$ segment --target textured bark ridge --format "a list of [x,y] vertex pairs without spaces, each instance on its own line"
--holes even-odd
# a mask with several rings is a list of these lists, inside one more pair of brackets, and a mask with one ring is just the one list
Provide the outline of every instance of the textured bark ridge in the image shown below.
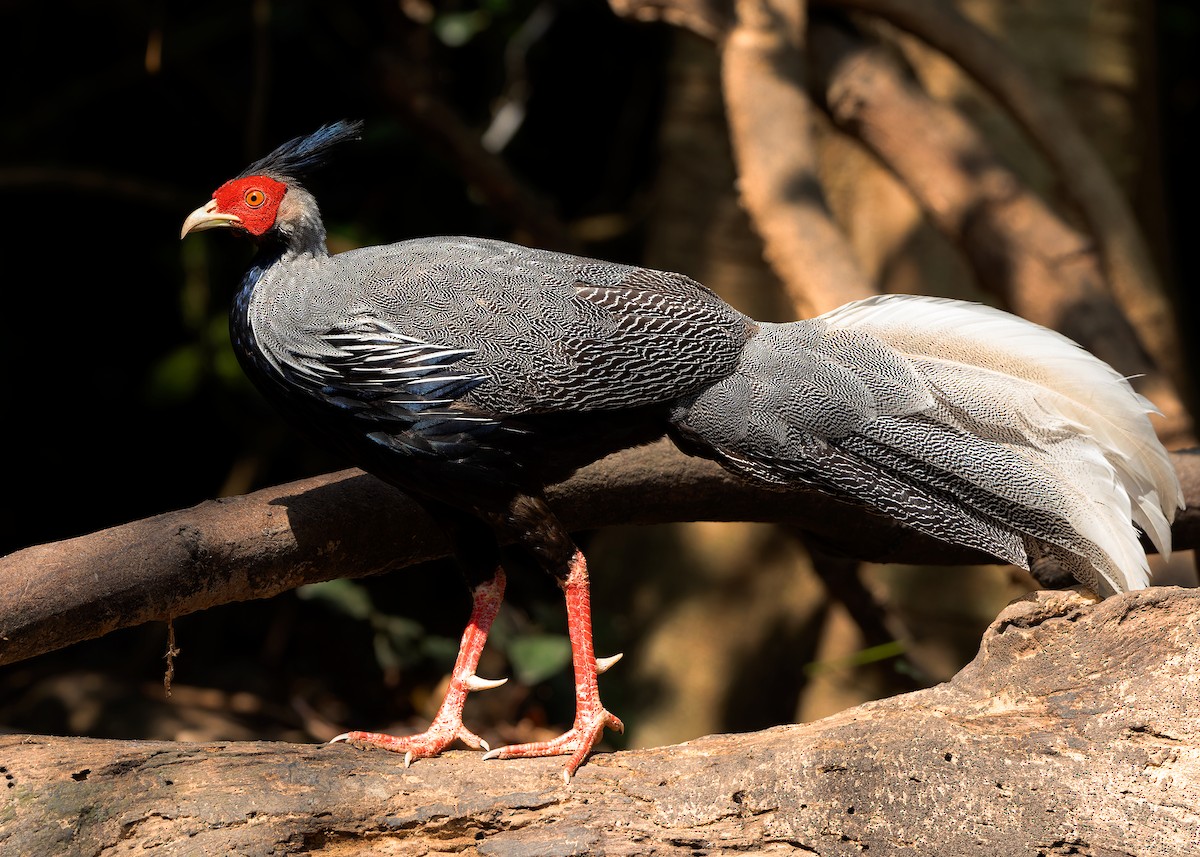
[[750,734],[713,736],[671,747],[597,755],[563,786],[560,759],[484,763],[476,753],[454,752],[404,769],[395,755],[346,747],[250,743],[185,744],[10,736],[0,739],[0,851],[6,854],[194,853],[229,854],[422,854],[448,852],[506,855],[755,853],[784,854],[1195,855],[1200,846],[1200,591],[1162,587],[1094,603],[1074,592],[1041,592],[1010,605],[987,631],[976,659],[945,685],[853,708],[819,722]]
[[[359,471],[344,471],[168,513],[62,542],[31,547],[0,558],[0,577],[7,591],[0,603],[0,666],[147,621],[161,621],[234,601],[271,597],[305,583],[392,571],[447,554],[446,541],[416,504],[382,482]],[[955,564],[990,561],[980,553],[934,541],[879,515],[814,491],[776,492],[735,479],[711,461],[683,456],[667,440],[647,446],[623,451],[585,468],[547,493],[556,512],[573,532],[618,524],[646,524],[691,520],[769,521],[797,526],[812,544],[871,561]],[[1172,539],[1179,550],[1200,545],[1200,454],[1178,453],[1171,456],[1184,488],[1188,509],[1175,520]]]

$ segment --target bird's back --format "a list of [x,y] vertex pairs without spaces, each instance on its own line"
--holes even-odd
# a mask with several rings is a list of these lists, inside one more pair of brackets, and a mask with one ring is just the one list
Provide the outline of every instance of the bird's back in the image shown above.
[[[246,294],[243,324],[262,371],[286,382],[274,385],[289,397],[301,396],[323,412],[396,443],[401,451],[427,451],[430,441],[452,457],[467,458],[474,452],[499,447],[520,448],[516,435],[543,427],[604,430],[620,446],[619,425],[698,391],[731,373],[756,325],[699,284],[685,276],[522,247],[494,240],[452,237],[419,239],[332,255],[297,255],[266,269]],[[629,436],[639,442],[666,430],[665,418],[656,430],[639,427]],[[589,458],[586,442],[578,455]]]
[[319,423],[335,422],[332,438],[358,438],[370,467],[408,486],[414,458],[505,484],[534,489],[605,453],[669,432],[690,451],[711,456],[742,475],[779,485],[815,485],[867,503],[939,538],[976,547],[1019,565],[1047,544],[1078,576],[1104,591],[1145,585],[1145,560],[1129,525],[1131,518],[1163,546],[1179,488],[1143,414],[1147,406],[1114,371],[1056,334],[983,307],[917,298],[882,298],[851,305],[815,320],[782,326],[757,324],[685,276],[474,238],[428,238],[337,254],[299,253],[264,269],[240,302],[247,349],[284,398],[300,398]]

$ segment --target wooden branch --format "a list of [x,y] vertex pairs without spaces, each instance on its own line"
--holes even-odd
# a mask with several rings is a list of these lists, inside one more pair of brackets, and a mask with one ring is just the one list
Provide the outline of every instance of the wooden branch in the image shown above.
[[816,176],[801,59],[806,42],[835,120],[849,127],[907,184],[936,223],[963,247],[985,286],[1003,296],[1016,313],[1070,335],[1128,374],[1164,413],[1161,434],[1172,447],[1194,443],[1194,427],[1176,385],[1186,382],[1172,316],[1127,203],[1091,147],[1057,101],[1034,85],[998,44],[950,6],[937,0],[824,0],[825,5],[864,10],[905,28],[957,61],[1022,122],[1059,171],[1101,242],[1099,254],[1004,168],[980,134],[952,108],[934,103],[903,77],[882,51],[868,51],[831,25],[813,24],[803,39],[802,5],[756,0],[610,0],[616,14],[641,20],[664,20],[689,29],[720,44],[727,106],[743,201],[765,243],[767,256],[801,314],[812,314],[871,293],[827,209]]
[[[441,534],[416,503],[373,477],[351,470],[199,505],[62,542],[27,548],[0,559],[6,595],[0,605],[0,664],[10,663],[137,624],[168,619],[228,602],[270,597],[306,583],[392,571],[448,554]],[[687,457],[666,441],[613,455],[586,468],[547,493],[552,506],[570,530],[578,531],[618,524],[647,524],[693,520],[777,522],[803,529],[807,540],[831,552],[879,562],[962,564],[993,561],[979,553],[934,541],[873,513],[814,491],[776,492],[736,480],[711,461]],[[1173,455],[1191,507],[1200,510],[1200,455]],[[1175,523],[1174,534],[1181,549],[1200,544],[1200,514],[1188,512]]]
[[450,160],[467,182],[481,193],[490,207],[507,220],[523,239],[538,246],[564,251],[578,251],[578,244],[567,227],[553,212],[552,206],[518,178],[501,158],[484,148],[479,133],[468,127],[458,115],[423,82],[427,71],[408,62],[399,50],[379,55],[377,65],[382,92],[395,109],[403,114],[406,123],[422,134],[439,153]]
[[131,176],[118,174],[111,170],[102,171],[76,167],[54,167],[30,164],[26,165],[0,167],[0,190],[29,192],[47,189],[65,189],[71,192],[111,196],[141,206],[154,206],[170,211],[180,210],[189,205],[189,194],[181,190]]
[[818,4],[872,14],[914,35],[951,59],[995,98],[1023,128],[1061,178],[1064,191],[1073,199],[1099,244],[1105,271],[1112,291],[1146,351],[1179,389],[1187,389],[1187,376],[1173,312],[1129,204],[1110,171],[1072,118],[1065,105],[1021,67],[1003,46],[945,0],[818,0]]
[[1095,605],[1076,592],[1041,592],[1011,604],[988,629],[976,659],[945,685],[860,706],[818,722],[742,735],[711,736],[672,747],[596,755],[564,786],[559,759],[483,763],[477,753],[455,752],[403,768],[397,755],[336,745],[314,746],[259,742],[194,744],[17,736],[0,737],[0,844],[11,854],[175,853],[184,841],[190,854],[420,854],[447,851],[501,855],[612,854],[690,855],[700,852],[850,854],[1057,854],[1188,855],[1200,849],[1200,718],[1195,718],[1200,670],[1200,591],[1166,588],[1118,596]]
[[735,22],[721,43],[722,80],[741,199],[764,243],[765,256],[784,285],[800,317],[823,313],[843,304],[876,293],[861,272],[846,237],[831,215],[818,179],[816,147],[812,138],[812,105],[804,81],[802,44],[804,4],[783,0],[737,0]]
[[661,21],[685,29],[718,44],[733,27],[734,12],[732,7],[734,0],[609,0],[609,5],[617,16],[645,22]]
[[815,22],[810,29],[815,83],[826,95],[826,104],[836,125],[862,142],[903,182],[938,229],[963,250],[981,285],[995,294],[1016,314],[1069,335],[1126,375],[1135,377],[1140,390],[1153,400],[1166,417],[1159,424],[1160,435],[1171,447],[1195,444],[1192,420],[1169,378],[1151,362],[1105,284],[1101,260],[1088,239],[1069,226],[1023,184],[994,151],[980,132],[954,108],[931,99],[899,66],[894,54],[861,38],[847,27]]
[[717,0],[609,0],[615,14],[640,20],[663,20],[688,29],[715,42],[720,48],[722,83],[741,200],[764,244],[764,255],[783,285],[799,317],[808,317],[876,293],[863,274],[840,227],[834,221],[818,177],[817,151],[813,139],[813,109],[804,79],[804,4],[785,0],[736,0],[728,5]]

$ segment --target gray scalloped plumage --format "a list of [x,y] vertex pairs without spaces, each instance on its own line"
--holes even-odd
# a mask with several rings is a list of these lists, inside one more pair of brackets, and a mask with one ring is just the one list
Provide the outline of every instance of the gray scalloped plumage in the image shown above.
[[[605,452],[669,433],[687,452],[709,456],[740,476],[780,487],[811,486],[870,505],[924,533],[1027,567],[1031,558],[1050,555],[1103,594],[1147,586],[1149,572],[1138,529],[1168,553],[1171,522],[1183,499],[1174,471],[1146,416],[1154,408],[1111,368],[1058,334],[987,306],[915,296],[882,296],[848,305],[814,319],[787,324],[758,324],[688,277],[473,237],[426,238],[329,255],[315,199],[288,175],[315,166],[330,147],[359,133],[356,126],[338,125],[286,145],[254,166],[288,181],[278,220],[234,305],[233,340],[249,372],[271,396],[398,484],[453,508],[485,509],[490,485],[539,496],[542,486]],[[437,462],[441,470],[414,468],[417,460]]]

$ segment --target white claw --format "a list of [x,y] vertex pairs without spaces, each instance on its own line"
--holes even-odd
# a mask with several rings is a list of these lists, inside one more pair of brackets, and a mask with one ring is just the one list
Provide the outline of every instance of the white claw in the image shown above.
[[596,666],[596,671],[598,675],[607,672],[613,666],[622,659],[624,653],[618,653],[612,656],[603,658],[596,658],[595,662]]
[[562,773],[563,775],[564,785],[570,786],[571,782],[571,776],[568,770],[564,768]]
[[404,758],[404,768],[407,769],[410,767],[413,759],[413,755],[411,751],[406,751]]
[[469,691],[478,691],[496,688],[506,683],[508,679],[506,678],[491,680],[484,679],[472,673],[464,679],[464,683]]
[[331,739],[326,743],[330,744],[349,741],[348,740],[351,733],[347,732],[339,735]]
[[494,759],[499,757],[503,748],[497,748],[493,750],[489,749],[481,758],[484,760]]

